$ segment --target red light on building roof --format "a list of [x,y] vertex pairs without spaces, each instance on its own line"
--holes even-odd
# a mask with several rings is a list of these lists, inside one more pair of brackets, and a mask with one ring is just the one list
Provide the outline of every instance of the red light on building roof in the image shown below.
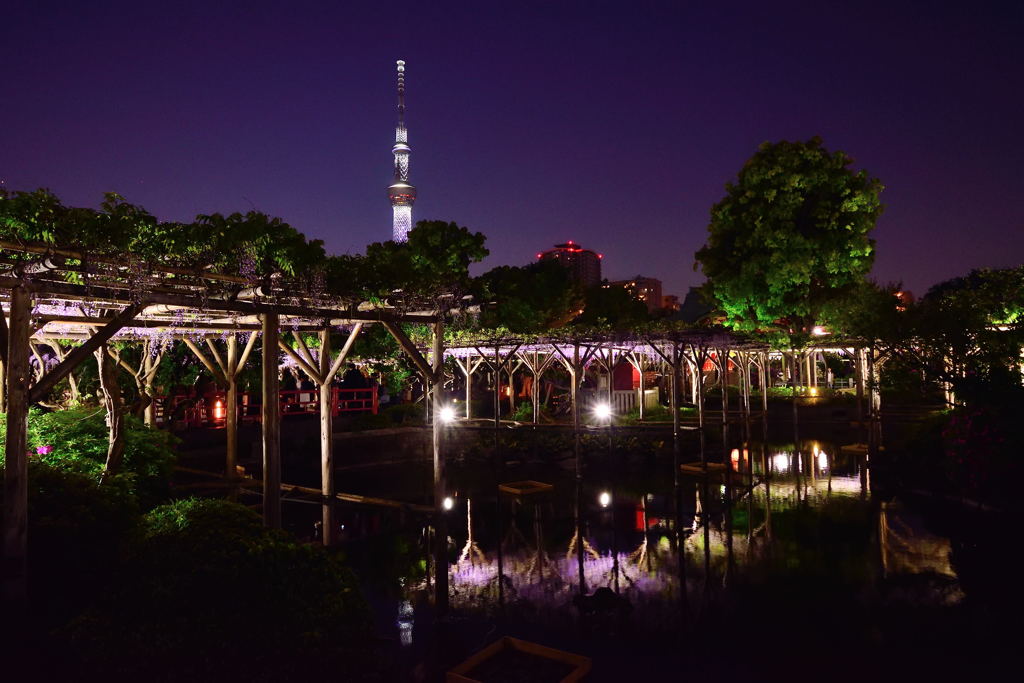
[[541,253],[537,253],[536,257],[539,259],[543,256],[542,255]]
[[597,255],[599,259],[603,259],[603,254],[599,254]]
[[568,240],[567,242],[568,244],[572,244],[575,243],[571,240]]

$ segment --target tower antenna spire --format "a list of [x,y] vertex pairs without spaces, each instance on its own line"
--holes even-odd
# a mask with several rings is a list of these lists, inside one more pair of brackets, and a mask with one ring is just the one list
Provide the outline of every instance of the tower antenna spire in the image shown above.
[[416,198],[416,188],[409,183],[409,160],[411,149],[408,144],[408,134],[405,125],[405,60],[397,60],[398,122],[396,128],[395,143],[392,150],[394,157],[394,183],[387,188],[393,211],[393,241],[402,242],[408,240],[408,233],[412,226],[412,207]]

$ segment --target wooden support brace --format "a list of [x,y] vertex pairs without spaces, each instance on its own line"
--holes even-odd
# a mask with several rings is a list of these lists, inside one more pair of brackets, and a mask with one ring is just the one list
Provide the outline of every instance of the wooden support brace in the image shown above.
[[96,350],[102,346],[122,328],[131,324],[135,317],[146,308],[147,303],[141,302],[129,305],[109,323],[100,329],[80,346],[71,351],[61,362],[47,373],[31,390],[29,396],[29,402],[33,403],[42,400],[51,391],[54,386]]
[[355,324],[340,352],[338,357],[330,367],[324,377],[324,384],[330,384],[344,363],[348,356],[363,326],[362,322]]
[[[383,325],[396,340],[417,368],[429,382],[433,382],[437,380],[434,374],[434,371],[420,352],[398,324],[390,321],[382,321]],[[443,373],[443,365],[441,370]]]
[[213,376],[215,380],[220,386],[227,386],[227,379],[222,369],[215,364],[192,340],[186,338],[183,340],[186,345],[202,363]]

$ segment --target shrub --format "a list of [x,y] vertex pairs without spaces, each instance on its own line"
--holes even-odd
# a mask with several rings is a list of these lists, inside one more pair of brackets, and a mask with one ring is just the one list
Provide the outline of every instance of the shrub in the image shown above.
[[[108,485],[100,486],[94,478],[52,466],[33,457],[28,462],[28,547],[30,590],[35,608],[48,615],[47,620],[56,621],[66,618],[80,609],[105,587],[113,570],[119,563],[138,523],[139,513],[136,501],[123,479],[115,477]],[[0,502],[3,498],[3,490],[0,486]],[[0,483],[4,473],[0,468]]]
[[[98,480],[105,464],[108,445],[108,433],[103,410],[95,407],[79,407],[66,410],[44,412],[34,409],[30,412],[28,424],[28,442],[31,451],[36,453],[41,462],[66,471],[76,473]],[[150,428],[131,415],[126,417],[126,445],[122,473],[131,491],[138,496],[143,507],[150,507],[168,497],[170,479],[176,459],[174,448],[179,440],[170,433]],[[6,436],[0,428],[0,437]]]
[[119,588],[75,624],[71,632],[87,657],[102,668],[133,676],[214,679],[271,679],[297,667],[338,665],[342,652],[354,666],[369,626],[368,612],[350,571],[332,554],[316,546],[298,545],[281,532],[264,529],[259,515],[244,507],[227,501],[187,499],[153,509],[143,519],[139,543],[124,570]]

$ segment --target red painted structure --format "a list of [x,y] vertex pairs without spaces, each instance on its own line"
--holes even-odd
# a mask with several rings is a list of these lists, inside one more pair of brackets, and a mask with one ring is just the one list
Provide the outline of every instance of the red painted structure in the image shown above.
[[[181,395],[155,397],[157,424],[166,424],[168,414],[174,416],[174,420],[190,427],[223,427],[226,419],[226,392],[218,391],[199,396]],[[332,387],[331,396],[331,413],[334,418],[342,413],[369,412],[376,415],[379,410],[378,387],[355,389]],[[282,417],[301,415],[319,415],[319,389],[314,389],[280,390],[280,413]],[[260,392],[240,392],[238,396],[239,420],[243,422],[259,422],[261,418]]]

